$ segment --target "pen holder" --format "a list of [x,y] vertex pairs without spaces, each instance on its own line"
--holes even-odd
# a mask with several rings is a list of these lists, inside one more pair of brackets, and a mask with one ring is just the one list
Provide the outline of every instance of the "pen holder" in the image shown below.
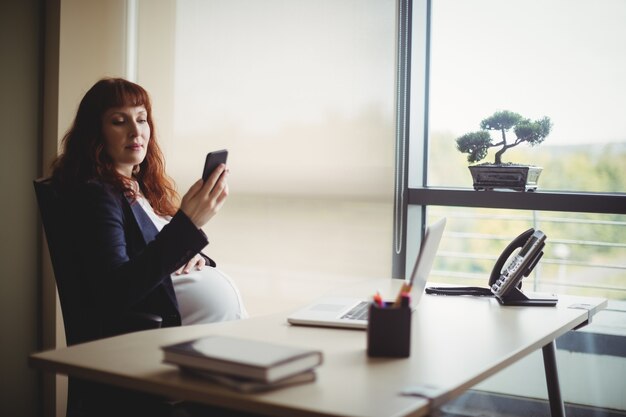
[[400,307],[381,307],[372,302],[369,309],[367,333],[367,355],[373,357],[410,357],[411,326],[411,308],[406,306]]

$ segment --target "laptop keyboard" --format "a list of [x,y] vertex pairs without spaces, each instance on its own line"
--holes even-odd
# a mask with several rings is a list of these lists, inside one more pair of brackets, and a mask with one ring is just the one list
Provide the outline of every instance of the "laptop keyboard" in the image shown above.
[[368,316],[370,302],[366,301],[362,301],[342,316],[341,319],[356,320],[367,320]]

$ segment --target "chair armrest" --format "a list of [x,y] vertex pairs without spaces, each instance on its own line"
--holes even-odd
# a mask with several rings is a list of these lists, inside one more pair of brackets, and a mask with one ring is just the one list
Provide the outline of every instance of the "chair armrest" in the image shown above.
[[162,317],[155,314],[140,312],[132,312],[125,315],[124,320],[124,327],[123,332],[129,332],[161,328],[163,320]]
[[[157,329],[162,327],[163,320],[161,316],[155,314],[142,312],[133,312],[128,312],[102,317],[99,321],[99,325],[89,321],[84,321],[80,323],[82,332],[72,338],[68,338],[68,344],[74,344],[97,339],[146,330]],[[66,326],[66,335],[69,334]]]

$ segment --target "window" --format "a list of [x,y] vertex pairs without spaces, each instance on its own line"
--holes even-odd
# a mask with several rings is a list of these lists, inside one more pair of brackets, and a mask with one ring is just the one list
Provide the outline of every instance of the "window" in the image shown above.
[[[548,236],[546,253],[534,275],[525,281],[535,290],[606,297],[615,300],[626,300],[626,246],[623,239],[626,229],[626,120],[621,116],[626,110],[626,59],[620,52],[626,44],[626,30],[622,24],[626,16],[626,4],[617,0],[598,3],[559,1],[542,2],[481,0],[467,3],[445,0],[432,1],[413,1],[407,25],[413,33],[406,42],[410,47],[408,88],[398,94],[410,96],[409,127],[406,132],[408,199],[405,227],[394,232],[407,234],[406,244],[416,240],[423,224],[444,215],[450,219],[435,270],[436,280],[471,285],[485,285],[494,261],[509,240],[530,227],[542,229]],[[533,119],[549,116],[555,126],[544,143],[532,149],[523,145],[508,151],[504,156],[510,161],[540,165],[544,168],[536,193],[473,192],[465,156],[456,150],[454,139],[467,132],[479,130],[480,121],[498,110],[511,110]],[[394,259],[394,269],[400,277],[412,264],[418,245],[414,244]]]
[[[553,128],[543,143],[535,147],[523,145],[507,150],[503,161],[538,165],[545,168],[538,182],[542,190],[608,192],[626,192],[626,186],[626,101],[626,55],[621,53],[626,45],[626,3],[620,0],[604,1],[599,3],[561,0],[539,1],[515,1],[480,0],[469,2],[438,0],[432,5],[429,87],[429,186],[466,186],[470,180],[464,155],[456,150],[454,139],[466,133],[479,130],[480,121],[499,110],[510,110],[535,120],[547,115],[552,120]],[[486,160],[493,161],[493,151]]]
[[[221,212],[204,228],[211,243],[207,250],[224,270],[239,282],[245,300],[251,304],[259,297],[292,300],[295,306],[324,288],[362,277],[389,276],[390,266],[394,156],[394,102],[396,1],[272,0],[257,1],[177,0],[174,12],[171,79],[154,80],[152,89],[167,85],[171,92],[171,114],[160,114],[171,127],[171,139],[164,145],[169,170],[183,193],[199,175],[207,151],[225,148],[229,149],[230,197]],[[146,35],[139,40],[139,82],[150,80],[154,67],[141,60],[142,46],[151,41],[151,32],[139,30]],[[165,45],[157,39],[161,72]],[[139,13],[153,14],[154,5],[148,4]],[[155,112],[169,100],[155,100]],[[145,28],[155,24],[146,19]]]

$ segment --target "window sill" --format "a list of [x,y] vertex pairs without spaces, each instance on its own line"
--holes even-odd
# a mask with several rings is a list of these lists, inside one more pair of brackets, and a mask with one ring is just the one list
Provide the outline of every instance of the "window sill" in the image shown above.
[[555,211],[605,213],[612,214],[626,214],[626,193],[585,193],[545,191],[524,192],[506,191],[476,191],[472,189],[452,188],[436,188],[426,187],[424,188],[409,189],[409,204],[418,205],[458,206],[471,207]]

